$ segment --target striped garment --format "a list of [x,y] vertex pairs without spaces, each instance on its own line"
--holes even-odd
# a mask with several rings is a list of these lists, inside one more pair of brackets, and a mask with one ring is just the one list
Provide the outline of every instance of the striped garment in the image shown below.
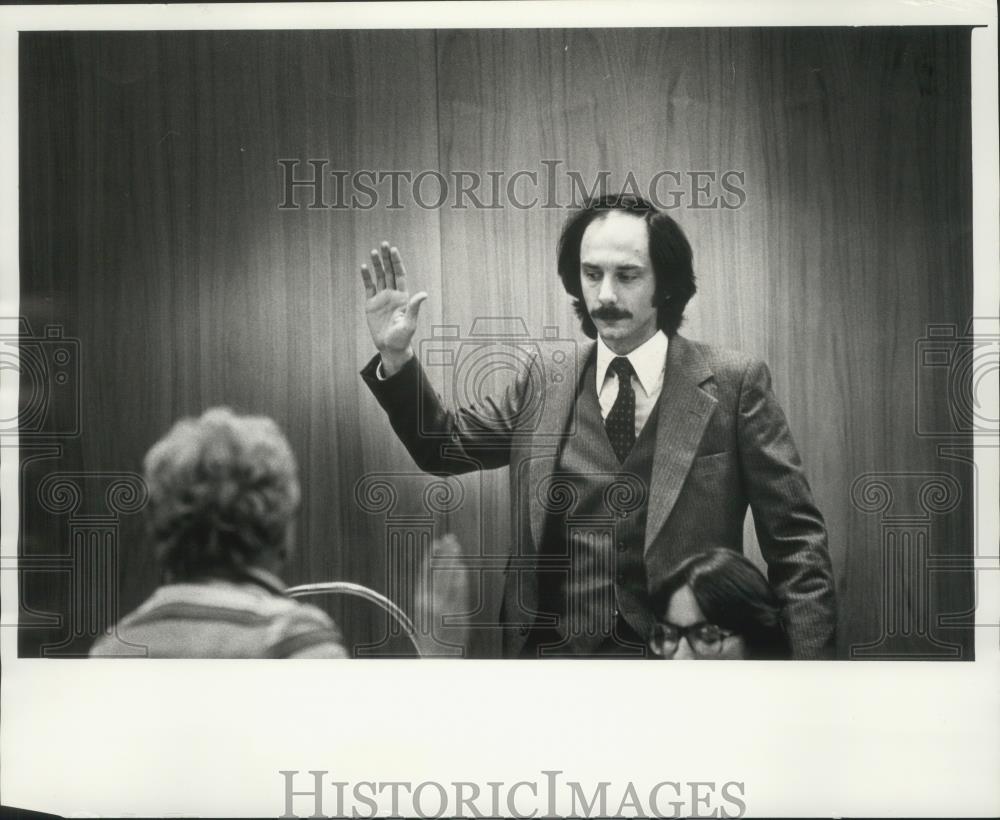
[[137,609],[121,620],[116,627],[97,640],[89,653],[91,657],[140,656],[135,647],[144,647],[148,658],[348,658],[339,631],[331,619],[317,607],[301,603],[285,595],[283,584],[275,576],[255,568],[242,580],[210,578],[194,582],[172,583],[160,587]]

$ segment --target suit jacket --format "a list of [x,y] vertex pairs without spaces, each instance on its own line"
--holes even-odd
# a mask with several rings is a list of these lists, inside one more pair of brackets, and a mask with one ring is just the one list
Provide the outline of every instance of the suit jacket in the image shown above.
[[[767,563],[769,581],[785,604],[785,617],[795,659],[831,657],[836,625],[834,585],[823,519],[815,505],[784,414],[771,389],[770,371],[761,360],[692,341],[676,334],[670,340],[659,408],[656,446],[650,483],[644,549],[647,576],[651,589],[682,559],[717,546],[742,550],[744,520],[748,506],[752,510],[760,548]],[[361,373],[389,417],[391,425],[420,468],[433,474],[451,474],[509,466],[514,542],[506,574],[502,615],[504,655],[516,657],[524,643],[538,607],[538,585],[535,571],[546,515],[539,487],[557,467],[560,442],[575,431],[575,407],[580,375],[597,345],[591,344],[577,357],[539,359],[501,396],[485,397],[465,407],[444,408],[415,357],[389,380],[376,377],[377,355]]]

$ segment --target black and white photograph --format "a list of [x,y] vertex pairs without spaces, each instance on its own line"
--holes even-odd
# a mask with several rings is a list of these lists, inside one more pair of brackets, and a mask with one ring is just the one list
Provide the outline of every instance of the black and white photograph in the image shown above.
[[0,8],[2,139],[2,512],[3,806],[64,816],[517,817],[991,816],[999,812],[1000,574],[997,521],[1000,353],[996,6],[976,1],[920,6],[887,0],[832,9],[819,4],[650,3],[334,3]]

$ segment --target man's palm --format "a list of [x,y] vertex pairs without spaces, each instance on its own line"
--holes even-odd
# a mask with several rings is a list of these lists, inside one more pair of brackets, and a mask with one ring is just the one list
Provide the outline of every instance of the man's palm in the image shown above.
[[404,353],[408,350],[415,331],[420,305],[428,297],[424,291],[411,296],[407,289],[405,267],[397,249],[383,242],[378,250],[371,250],[371,268],[367,265],[361,266],[361,273],[366,293],[366,316],[374,344],[381,353],[396,355]]
[[379,350],[404,351],[409,346],[416,329],[416,318],[419,306],[410,310],[411,297],[408,292],[388,289],[378,292],[366,301],[366,314],[369,327],[375,345]]

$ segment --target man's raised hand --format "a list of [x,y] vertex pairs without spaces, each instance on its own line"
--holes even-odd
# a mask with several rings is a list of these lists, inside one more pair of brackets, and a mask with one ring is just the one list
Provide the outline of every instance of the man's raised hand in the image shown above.
[[421,304],[427,297],[427,292],[419,292],[411,297],[407,289],[405,268],[397,249],[386,242],[382,242],[378,250],[372,249],[370,265],[361,265],[361,274],[366,294],[366,316],[373,341],[381,356],[383,371],[387,377],[393,375],[414,355],[411,345]]

